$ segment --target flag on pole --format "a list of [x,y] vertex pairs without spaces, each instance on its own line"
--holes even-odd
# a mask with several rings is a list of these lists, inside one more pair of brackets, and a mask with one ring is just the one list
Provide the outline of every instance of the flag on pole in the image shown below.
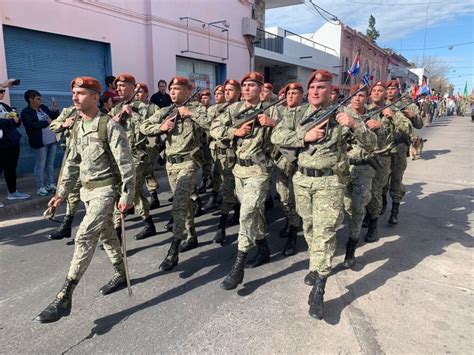
[[362,79],[362,83],[366,85],[367,86],[369,86],[369,81],[370,79],[369,74],[370,73],[366,72],[363,77]]
[[412,93],[411,95],[413,99],[414,100],[415,100],[419,93],[419,88],[417,84],[415,82],[415,85],[413,87]]
[[464,94],[464,98],[466,98],[467,100],[468,96],[468,92],[467,81],[466,81],[464,89],[464,93],[462,94]]
[[360,71],[360,56],[358,51],[355,57],[351,67],[348,72],[348,73],[351,77],[354,76],[358,75]]

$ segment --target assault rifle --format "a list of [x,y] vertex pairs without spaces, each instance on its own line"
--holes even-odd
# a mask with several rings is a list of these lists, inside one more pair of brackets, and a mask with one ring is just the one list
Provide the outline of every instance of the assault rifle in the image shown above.
[[388,108],[394,105],[403,99],[408,97],[409,95],[408,93],[397,98],[396,100],[389,104],[387,104],[382,107],[369,112],[362,116],[362,119],[364,123],[365,123],[372,118],[372,117],[377,116],[387,108]]
[[[250,133],[246,136],[252,136],[255,128],[258,124],[258,116],[263,113],[270,108],[282,104],[287,98],[283,98],[266,106],[252,111],[250,111],[254,109],[253,107],[249,107],[239,113],[237,117],[237,121],[232,125],[232,128],[239,128],[248,123],[253,121],[252,126]],[[243,137],[239,137],[237,141],[239,145],[241,144]]]
[[197,87],[190,97],[184,101],[184,102],[179,105],[175,103],[168,107],[168,109],[165,114],[166,119],[164,120],[171,119],[173,120],[173,126],[166,132],[161,133],[160,136],[162,142],[164,142],[167,138],[169,136],[173,133],[176,128],[177,124],[180,119],[182,119],[181,115],[179,113],[179,107],[183,107],[184,106],[190,102],[201,92],[201,88]]

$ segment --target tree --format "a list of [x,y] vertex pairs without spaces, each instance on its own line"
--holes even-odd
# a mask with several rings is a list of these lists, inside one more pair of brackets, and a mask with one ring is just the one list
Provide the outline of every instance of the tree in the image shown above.
[[438,57],[434,56],[427,56],[423,57],[414,57],[411,64],[413,68],[423,68],[427,69],[428,73],[432,77],[438,76],[445,77],[449,69],[449,65],[444,62],[443,60]]
[[367,37],[368,37],[371,42],[375,43],[376,39],[380,36],[380,33],[375,29],[375,25],[376,21],[374,16],[371,14],[369,18],[369,23],[368,28],[366,32]]

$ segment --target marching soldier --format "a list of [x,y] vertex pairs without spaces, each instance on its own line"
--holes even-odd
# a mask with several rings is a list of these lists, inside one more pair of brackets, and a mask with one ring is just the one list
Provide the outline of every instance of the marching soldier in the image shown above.
[[[71,190],[66,199],[66,213],[60,226],[48,236],[49,239],[56,240],[71,237],[73,220],[80,203],[80,180],[78,180],[75,187]],[[71,148],[71,131],[73,127],[81,117],[79,113],[74,106],[63,109],[63,110],[57,119],[53,120],[50,124],[49,128],[59,136],[64,132],[66,149],[65,150],[67,153]],[[68,158],[65,155],[63,159]]]
[[[212,169],[212,162],[211,153],[209,147],[209,138],[207,132],[203,131],[202,133],[203,137],[202,142],[203,159],[202,172],[202,178],[200,186],[198,188],[198,192],[202,193],[206,192],[206,189],[210,188],[212,183],[211,171]],[[203,89],[200,94],[200,102],[205,107],[206,113],[211,105],[211,93],[209,89]],[[195,203],[198,205],[196,209],[200,209],[200,200],[197,194],[195,198]],[[203,214],[198,212],[197,215]]]
[[[114,82],[118,93],[122,100],[109,113],[113,120],[121,124],[127,134],[128,141],[133,155],[133,161],[135,165],[136,175],[136,186],[134,204],[135,210],[142,218],[145,225],[143,229],[134,237],[137,240],[148,238],[156,234],[156,229],[150,214],[150,206],[148,201],[144,195],[143,189],[145,182],[146,169],[149,164],[149,160],[147,148],[147,138],[139,130],[139,126],[148,113],[148,109],[147,105],[140,101],[136,100],[134,96],[136,87],[136,82],[134,77],[126,72],[117,76]],[[121,239],[120,220],[120,214],[116,210],[114,223],[117,234]]]
[[340,92],[339,86],[333,85],[331,87],[331,103],[333,103],[333,104],[337,103],[339,98]]
[[219,124],[213,127],[211,134],[224,144],[233,144],[233,140],[238,140],[236,151],[236,163],[233,169],[235,178],[236,194],[241,204],[240,215],[240,225],[238,237],[238,252],[236,260],[230,272],[221,284],[221,288],[228,290],[234,289],[243,281],[245,264],[248,253],[253,246],[257,244],[258,250],[253,260],[248,263],[248,267],[255,267],[269,261],[270,253],[265,236],[265,212],[264,203],[269,187],[269,182],[271,175],[271,162],[270,153],[266,150],[271,148],[269,128],[270,130],[276,125],[275,121],[263,113],[258,115],[255,119],[239,126],[233,126],[240,117],[240,113],[245,110],[247,114],[263,108],[260,96],[264,82],[263,75],[257,72],[249,72],[241,81],[242,94],[244,101],[232,104],[219,117]]
[[[310,271],[305,278],[305,283],[313,286],[308,300],[309,306],[309,313],[313,318],[323,319],[323,298],[326,282],[331,270],[331,263],[336,247],[336,230],[343,218],[344,202],[344,191],[349,178],[346,143],[349,138],[354,137],[365,150],[370,151],[375,145],[375,136],[364,124],[360,124],[346,113],[341,112],[336,115],[334,122],[321,123],[306,131],[300,124],[296,123],[294,116],[288,116],[277,127],[272,135],[272,142],[280,146],[301,149],[297,159],[298,169],[293,178],[297,211],[303,220],[304,235],[308,244],[310,256]],[[316,119],[329,111],[332,74],[324,70],[315,70],[308,80],[308,104],[305,109],[304,120],[313,113]],[[325,124],[329,125],[326,137],[325,135]]]
[[[292,180],[296,170],[296,164],[288,161],[280,151],[278,146],[275,146],[273,159],[275,160],[275,165],[280,169],[276,182],[276,189],[280,197],[280,201],[285,215],[286,224],[280,233],[280,237],[288,238],[283,250],[283,255],[288,256],[296,254],[296,245],[297,233],[302,224],[301,217],[297,214]],[[282,117],[291,115],[295,115],[294,123],[299,124],[304,113],[301,106],[303,101],[304,89],[302,83],[294,82],[285,86],[286,106],[279,107]],[[276,130],[272,133],[275,134]]]
[[[157,191],[159,187],[159,181],[156,179],[154,171],[156,161],[157,161],[162,150],[162,145],[159,139],[148,139],[148,162],[145,168],[145,183],[151,197],[150,202],[150,209],[155,209],[160,207],[160,203]],[[148,105],[146,118],[152,116],[160,108],[156,105],[148,101],[149,92],[146,84],[142,83],[137,83],[139,89],[136,94],[135,99]]]
[[81,120],[76,123],[71,133],[71,149],[64,166],[62,177],[55,196],[49,202],[49,207],[57,207],[68,195],[75,186],[77,181],[81,181],[81,199],[86,207],[86,214],[80,225],[75,238],[75,248],[69,271],[65,283],[53,302],[46,307],[34,320],[44,323],[54,322],[70,314],[72,305],[72,294],[91,261],[99,239],[103,244],[115,271],[112,279],[99,290],[105,296],[126,286],[126,276],[119,241],[113,232],[112,216],[118,188],[120,185],[120,198],[117,207],[121,213],[125,213],[132,205],[135,182],[135,174],[130,147],[128,146],[126,134],[120,125],[101,113],[97,107],[101,89],[99,82],[92,77],[77,77],[71,84],[75,108],[80,112]]
[[239,101],[241,93],[241,86],[239,82],[230,78],[224,84],[224,92],[225,104],[221,104],[216,110],[215,117],[207,115],[212,118],[211,125],[211,134],[215,148],[216,160],[220,175],[220,179],[222,187],[222,199],[219,223],[217,227],[218,229],[214,237],[214,242],[224,244],[226,237],[226,229],[229,213],[234,207],[234,214],[232,224],[238,224],[240,213],[240,207],[237,199],[235,195],[235,179],[232,170],[235,164],[236,159],[234,146],[231,141],[225,143],[213,136],[213,131],[219,127],[220,123],[219,115],[223,113],[229,106]]
[[[395,140],[395,146],[391,152],[391,173],[389,186],[386,186],[383,193],[383,203],[386,207],[387,201],[386,194],[389,189],[392,202],[392,208],[390,217],[388,223],[394,225],[398,223],[398,216],[400,203],[405,193],[402,181],[407,165],[407,153],[410,143],[411,131],[408,135],[406,132],[402,132]],[[421,129],[423,126],[423,122],[419,114],[419,109],[415,104],[411,104],[401,112],[411,123],[414,128]],[[398,98],[400,94],[399,89],[399,84],[397,80],[390,80],[386,82],[387,90],[387,103],[391,103]],[[395,105],[394,110],[400,111],[396,109],[406,104],[400,101]],[[381,210],[384,212],[385,208]]]
[[274,93],[273,92],[273,85],[270,83],[264,83],[260,96],[260,101],[263,102],[272,102]]
[[[180,107],[170,113],[168,108],[162,108],[141,124],[140,129],[142,133],[148,136],[166,135],[165,142],[166,146],[165,150],[167,162],[166,168],[170,186],[174,196],[172,211],[173,225],[172,229],[173,238],[166,257],[160,265],[161,271],[171,271],[178,263],[179,252],[183,252],[197,247],[198,243],[194,225],[194,214],[191,197],[196,185],[196,175],[203,158],[201,154],[202,140],[202,130],[210,129],[205,108],[198,102],[189,102],[185,106],[181,106],[190,96],[192,87],[190,81],[184,77],[176,76],[170,82],[168,88],[173,103]],[[185,232],[186,228],[188,233],[186,239]]]

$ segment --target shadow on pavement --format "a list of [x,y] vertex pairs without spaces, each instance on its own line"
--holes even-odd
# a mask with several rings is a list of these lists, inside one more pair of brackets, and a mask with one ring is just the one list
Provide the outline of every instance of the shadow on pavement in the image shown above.
[[449,149],[445,149],[443,150],[424,150],[422,154],[422,158],[419,159],[422,160],[428,160],[435,159],[438,155],[442,155],[450,153],[452,151]]

